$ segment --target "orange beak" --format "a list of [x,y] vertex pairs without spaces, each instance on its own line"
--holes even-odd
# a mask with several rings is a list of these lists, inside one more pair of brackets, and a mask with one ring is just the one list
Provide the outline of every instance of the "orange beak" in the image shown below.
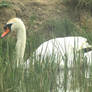
[[8,27],[7,28],[3,34],[2,33],[1,38],[5,37],[10,31]]

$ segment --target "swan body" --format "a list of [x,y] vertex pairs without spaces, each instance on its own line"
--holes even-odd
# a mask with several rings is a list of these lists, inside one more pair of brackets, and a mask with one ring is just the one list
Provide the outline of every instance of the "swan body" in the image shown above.
[[[68,37],[58,38],[52,39],[41,44],[34,53],[36,54],[34,55],[38,58],[36,59],[42,58],[40,59],[42,62],[42,59],[46,59],[48,56],[49,58],[54,56],[55,62],[56,63],[58,63],[62,66],[64,66],[64,62],[65,60],[63,59],[67,58],[65,56],[66,54],[68,61],[68,67],[70,67],[72,62],[74,58],[74,51],[77,55],[77,52],[81,50],[82,49],[88,48],[92,46],[90,45],[89,45],[86,38],[78,36],[75,37],[74,36]],[[29,62],[29,61],[30,60],[26,61]]]
[[84,58],[85,56],[87,60],[87,64],[90,65],[92,64],[92,51],[90,51],[85,53],[84,54]]

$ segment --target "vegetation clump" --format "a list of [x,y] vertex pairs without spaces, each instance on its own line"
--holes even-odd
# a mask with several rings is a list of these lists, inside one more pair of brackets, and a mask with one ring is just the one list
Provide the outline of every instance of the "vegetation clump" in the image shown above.
[[70,5],[74,8],[81,9],[87,9],[92,10],[92,0],[64,0],[65,3]]
[[6,7],[10,7],[10,3],[7,1],[4,0],[0,2],[0,8]]

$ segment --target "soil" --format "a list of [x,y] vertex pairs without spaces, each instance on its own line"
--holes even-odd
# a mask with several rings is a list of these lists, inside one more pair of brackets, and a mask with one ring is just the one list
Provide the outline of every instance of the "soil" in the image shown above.
[[[70,9],[65,5],[63,4],[62,0],[2,0],[4,1],[10,3],[6,5],[8,6],[4,6],[0,7],[0,29],[4,30],[3,29],[3,25],[10,19],[14,17],[18,17],[22,19],[24,22],[26,26],[26,29],[29,30],[38,31],[40,27],[40,25],[45,24],[43,23],[50,19],[53,19],[62,18],[62,19],[66,17],[72,20],[76,25],[77,23],[81,24],[81,23],[86,21],[85,19],[89,17],[87,17],[85,18],[80,16],[81,14],[79,15],[75,13],[77,12],[75,12]],[[82,20],[84,21],[79,21],[79,19]],[[87,24],[89,25],[89,21]],[[0,3],[2,2],[1,0]],[[83,13],[82,15],[84,15]],[[79,16],[81,17],[78,17]]]
[[[21,18],[24,22],[26,26],[27,29],[31,27],[32,29],[33,27],[34,31],[38,31],[37,30],[39,26],[40,25],[45,21],[49,19],[50,18],[55,18],[59,16],[63,16],[61,17],[66,16],[61,12],[64,12],[66,9],[64,5],[58,0],[52,0],[54,1],[48,0],[5,0],[10,3],[10,6],[8,7],[1,7],[0,10],[0,28],[2,29],[4,24],[8,21],[8,19],[15,17],[17,17]],[[34,22],[34,25],[32,25],[30,24],[31,20],[31,18],[35,18],[33,22]],[[2,2],[1,0],[0,2]]]

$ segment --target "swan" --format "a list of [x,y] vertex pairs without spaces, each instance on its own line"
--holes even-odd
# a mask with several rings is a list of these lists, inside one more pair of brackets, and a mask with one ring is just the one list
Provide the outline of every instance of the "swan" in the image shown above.
[[16,54],[17,66],[19,66],[19,64],[23,64],[23,59],[25,50],[26,40],[26,31],[24,23],[20,20],[22,19],[16,18],[12,18],[14,19],[10,19],[5,25],[4,28],[5,32],[1,35],[1,38],[5,37],[8,33],[16,31],[17,36],[16,49]]
[[88,62],[87,61],[88,65],[91,65],[92,61],[92,51],[87,51],[89,52],[84,53],[84,57],[86,57],[86,58]]
[[[89,43],[88,43],[86,38],[79,36],[72,36],[68,37],[65,37],[52,39],[48,41],[44,42],[38,47],[34,53],[33,53],[35,58],[40,61],[42,62],[44,58],[45,61],[47,57],[51,58],[51,60],[54,55],[54,60],[56,64],[57,62],[60,66],[61,67],[63,68],[65,64],[65,60],[66,58],[68,59],[67,62],[68,60],[67,64],[68,68],[71,68],[72,65],[74,60],[74,53],[75,51],[75,55],[79,54],[81,50],[82,51],[83,49],[82,55],[84,52],[85,52],[85,57],[87,57],[87,61],[89,57],[87,51],[88,53],[91,49],[92,50],[91,44],[90,46]],[[26,63],[27,65],[28,66],[30,62],[30,59],[28,59]],[[78,58],[78,57],[79,56],[75,57]],[[50,59],[49,61],[51,61]]]
[[[45,57],[53,55],[53,52],[55,56],[57,59],[59,55],[60,57],[60,65],[64,65],[64,60],[62,59],[65,54],[69,55],[68,56],[68,62],[69,60],[68,64],[69,63],[68,65],[70,65],[70,60],[71,62],[73,58],[71,57],[75,57],[73,55],[73,50],[78,51],[82,49],[89,48],[91,48],[92,46],[88,43],[86,38],[79,36],[70,36],[72,37],[68,37],[56,38],[52,39],[41,44],[33,54],[35,53],[38,59],[40,55],[42,59],[43,58],[47,58]],[[3,34],[2,32],[1,38],[5,37],[8,33],[16,31],[17,36],[16,49],[16,55],[17,65],[18,67],[20,63],[21,65],[24,64],[23,60],[26,44],[26,30],[25,26],[23,22],[20,18],[13,18],[11,19],[5,24],[4,29],[5,30]],[[28,59],[26,63],[29,68],[30,59]],[[59,61],[55,60],[56,63]]]

